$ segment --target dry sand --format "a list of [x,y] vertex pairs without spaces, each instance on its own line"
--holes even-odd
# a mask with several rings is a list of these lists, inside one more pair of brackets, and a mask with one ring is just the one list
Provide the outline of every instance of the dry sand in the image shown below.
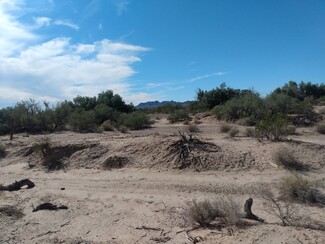
[[[202,162],[198,172],[192,167],[180,170],[176,161],[168,152],[169,146],[179,139],[178,131],[184,131],[186,127],[180,124],[170,125],[163,116],[150,129],[122,134],[118,132],[107,132],[100,134],[79,134],[70,132],[58,133],[48,135],[61,162],[65,165],[65,169],[49,172],[39,166],[41,159],[40,155],[31,151],[31,145],[44,136],[38,135],[25,136],[17,134],[12,142],[6,137],[0,137],[0,142],[6,146],[8,153],[4,159],[0,159],[0,183],[7,185],[16,180],[27,178],[35,182],[36,187],[13,192],[0,191],[0,206],[8,205],[17,207],[25,215],[15,218],[0,213],[0,243],[158,243],[158,238],[162,242],[164,237],[167,243],[190,243],[187,238],[185,232],[177,233],[188,228],[182,216],[193,200],[211,199],[217,194],[222,193],[231,194],[243,204],[250,197],[254,198],[253,212],[271,222],[275,221],[273,216],[264,211],[265,202],[250,189],[257,184],[262,184],[274,190],[280,178],[290,174],[287,170],[277,166],[272,158],[272,153],[278,148],[286,146],[292,150],[300,161],[309,166],[310,170],[303,173],[306,178],[324,183],[325,173],[325,136],[315,133],[312,128],[299,129],[300,134],[292,137],[290,142],[260,142],[254,139],[242,136],[233,138],[219,132],[219,124],[212,117],[202,118],[197,136],[203,141],[216,144],[219,149],[213,152],[197,152]],[[211,230],[203,228],[190,232],[194,236],[201,236],[205,243],[325,243],[325,231],[294,227],[285,227],[274,224],[252,223],[244,228],[233,227]],[[323,207],[295,204],[297,211],[319,221],[325,221],[325,212]],[[68,206],[69,210],[31,212],[33,208],[44,201]],[[114,163],[116,159],[120,160],[122,168],[103,170],[102,162]],[[33,169],[27,165],[36,165]]]

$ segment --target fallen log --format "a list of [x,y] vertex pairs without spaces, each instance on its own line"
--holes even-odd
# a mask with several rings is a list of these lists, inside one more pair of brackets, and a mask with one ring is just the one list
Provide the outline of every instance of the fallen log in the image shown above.
[[33,188],[35,186],[34,182],[33,182],[28,179],[22,179],[24,180],[16,181],[13,183],[6,186],[0,185],[0,191],[16,191],[20,190],[23,186],[27,186],[27,189]]
[[253,204],[253,200],[254,199],[250,198],[247,200],[246,201],[244,205],[244,210],[246,214],[245,214],[244,218],[245,218],[258,221],[264,223],[265,221],[265,220],[259,217],[254,214],[253,213],[251,209]]
[[33,213],[34,212],[42,210],[55,210],[64,209],[68,209],[68,207],[64,205],[58,206],[54,204],[50,203],[43,203],[37,206],[37,207],[33,209]]

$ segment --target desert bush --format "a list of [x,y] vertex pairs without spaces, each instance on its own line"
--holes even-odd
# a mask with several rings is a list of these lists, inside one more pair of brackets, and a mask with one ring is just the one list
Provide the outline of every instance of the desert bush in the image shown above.
[[93,110],[87,111],[83,110],[79,110],[72,113],[69,119],[69,125],[71,126],[72,130],[80,132],[95,132],[97,131],[96,116],[94,111]]
[[107,120],[103,122],[100,127],[105,131],[113,131],[114,129],[114,127],[111,121],[109,120]]
[[279,186],[279,190],[281,198],[281,199],[289,201],[295,201],[304,203],[325,205],[325,196],[321,193],[319,189],[316,188],[314,184],[313,184],[309,181],[301,176],[297,174],[294,174],[283,178],[282,179]]
[[138,130],[149,127],[153,122],[150,119],[148,115],[142,112],[140,112],[136,111],[138,112],[133,112],[129,114],[124,114],[124,116],[122,116],[121,123],[121,125],[123,125],[129,128],[134,130]]
[[181,110],[177,110],[172,113],[168,116],[168,119],[170,123],[182,122],[183,121],[188,120],[189,116],[189,114],[186,110],[182,109]]
[[51,141],[49,137],[43,137],[39,139],[32,145],[32,150],[35,152],[41,152],[42,156],[45,157],[48,153],[51,147]]
[[6,153],[6,147],[2,144],[0,142],[0,158],[1,158],[5,157]]
[[255,129],[253,128],[246,128],[244,134],[245,136],[250,137],[255,137]]
[[254,120],[253,122],[251,118],[243,118],[238,120],[235,122],[239,125],[244,126],[251,126],[255,125]]
[[191,206],[189,210],[189,216],[188,216],[190,220],[193,224],[198,224],[201,226],[206,226],[210,224],[215,218],[221,216],[221,213],[215,208],[214,204],[207,200],[200,202],[193,201]]
[[319,123],[316,127],[317,132],[321,134],[325,134],[325,123]]
[[219,223],[227,226],[236,225],[240,225],[241,221],[240,216],[241,218],[240,206],[233,198],[222,195],[217,197],[212,201],[207,201],[207,200],[200,202],[193,201],[192,205],[189,210],[189,215],[190,221],[194,224],[198,224],[201,226],[206,226],[208,225],[217,218]]
[[297,170],[302,170],[307,168],[295,158],[293,151],[286,147],[281,147],[274,151],[272,156],[274,161],[278,164],[276,165],[282,166],[287,169],[292,170],[290,169]]
[[220,132],[225,133],[229,132],[232,128],[232,126],[228,124],[224,123],[220,125]]
[[265,138],[268,140],[273,140],[277,141],[283,139],[287,134],[288,125],[288,121],[285,115],[278,114],[274,114],[276,115],[266,116],[264,119],[257,123],[256,127],[256,136],[260,137],[261,138]]
[[128,128],[126,126],[122,125],[121,125],[117,128],[119,132],[120,131],[122,133],[127,133],[128,132]]
[[189,125],[188,123],[187,130],[190,132],[199,132],[199,130],[198,126],[194,123],[190,123]]
[[239,134],[239,129],[235,127],[233,127],[233,129],[232,127],[228,133],[230,137],[234,137]]

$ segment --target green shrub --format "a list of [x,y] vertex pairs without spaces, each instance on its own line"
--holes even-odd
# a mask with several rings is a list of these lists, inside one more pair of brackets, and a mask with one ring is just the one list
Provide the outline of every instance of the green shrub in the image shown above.
[[224,123],[223,122],[220,126],[220,132],[225,133],[229,132],[232,128],[232,126],[228,124]]
[[304,203],[319,204],[324,205],[325,203],[325,196],[309,181],[301,176],[297,174],[295,174],[290,176],[282,178],[279,188],[280,192],[280,195],[282,199],[290,201],[296,201]]
[[259,122],[256,126],[256,135],[261,138],[265,138],[268,140],[273,140],[277,141],[283,139],[288,133],[288,121],[285,115],[277,114],[269,116]]
[[0,142],[0,158],[1,158],[5,157],[6,153],[6,147],[2,144]]
[[83,110],[79,110],[72,113],[69,120],[69,126],[70,124],[72,130],[80,132],[96,132],[97,130],[96,118],[95,113],[93,110],[87,111]]
[[231,128],[229,132],[228,131],[229,136],[234,137],[239,134],[239,129],[235,127],[234,127],[232,128]]
[[153,122],[150,119],[148,115],[142,112],[140,112],[136,111],[138,112],[133,112],[129,114],[124,114],[122,117],[121,121],[121,125],[123,125],[131,129],[136,130],[137,130],[149,127]]
[[105,131],[113,131],[114,129],[114,127],[110,120],[108,120],[104,121],[101,125],[101,128]]
[[185,121],[189,119],[189,114],[186,110],[182,109],[181,110],[177,110],[169,115],[168,118],[169,122],[172,123],[180,122]]
[[325,123],[319,123],[316,127],[317,132],[321,134],[325,134]]

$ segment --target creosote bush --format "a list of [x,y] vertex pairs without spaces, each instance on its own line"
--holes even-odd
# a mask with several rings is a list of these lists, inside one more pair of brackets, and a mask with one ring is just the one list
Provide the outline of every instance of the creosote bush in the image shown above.
[[104,121],[101,125],[101,129],[103,129],[105,131],[114,131],[114,127],[111,121],[109,120]]
[[316,188],[314,184],[313,184],[309,181],[301,176],[297,174],[293,174],[293,175],[286,177],[282,178],[281,182],[280,183],[279,189],[281,197],[284,200],[291,201],[295,201],[304,203],[324,205],[325,203],[325,196]]
[[278,114],[274,114],[276,115],[267,116],[262,120],[257,123],[256,128],[256,134],[260,139],[265,138],[268,140],[277,141],[281,140],[286,136],[288,135],[288,121],[285,115]]
[[185,121],[189,119],[189,113],[184,109],[180,109],[182,110],[177,110],[170,114],[168,117],[169,122],[172,123],[180,122]]
[[149,127],[153,122],[150,119],[148,115],[142,112],[140,112],[136,111],[128,114],[125,114],[122,118],[121,124],[133,130],[138,130]]
[[325,134],[325,123],[319,123],[316,127],[317,132],[321,134]]

